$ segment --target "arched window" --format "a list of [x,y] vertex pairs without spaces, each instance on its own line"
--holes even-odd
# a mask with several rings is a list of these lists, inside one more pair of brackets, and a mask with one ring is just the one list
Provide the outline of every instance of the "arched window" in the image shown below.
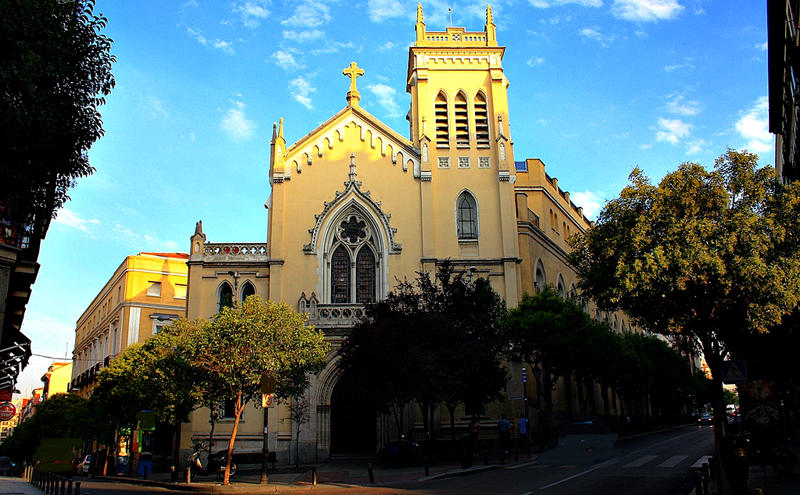
[[457,201],[457,235],[458,239],[478,239],[478,224],[477,205],[474,197],[469,193],[465,191],[459,197]]
[[356,302],[361,304],[370,303],[375,301],[376,270],[375,256],[370,247],[364,246],[359,252],[356,259]]
[[541,262],[539,262],[536,269],[535,276],[535,286],[537,293],[545,289],[546,283],[546,277],[543,266],[542,267]]
[[474,98],[475,125],[476,143],[478,148],[489,148],[489,143],[488,109],[485,96],[479,91]]
[[448,111],[447,98],[443,92],[439,92],[435,101],[435,122],[436,142],[437,148],[449,148],[449,134]]
[[375,247],[375,239],[369,221],[356,211],[352,211],[338,220],[333,240],[333,253],[330,259],[330,302],[336,304],[344,304],[353,303],[364,304],[376,301],[378,289],[378,258]]
[[245,301],[249,296],[254,295],[256,294],[255,289],[253,285],[248,281],[243,284],[241,291],[241,301]]
[[562,279],[560,274],[559,274],[557,282],[557,292],[559,296],[563,299],[566,299],[567,295],[566,290],[563,283],[563,279]]
[[347,249],[341,244],[333,253],[331,265],[331,303],[347,303],[351,302],[350,293],[350,256]]
[[463,92],[459,92],[456,96],[454,104],[455,104],[455,123],[456,143],[458,148],[469,147],[470,138],[469,127],[469,120],[468,105],[466,96]]
[[233,292],[231,286],[227,282],[223,282],[219,289],[218,296],[218,311],[222,311],[223,308],[233,306]]

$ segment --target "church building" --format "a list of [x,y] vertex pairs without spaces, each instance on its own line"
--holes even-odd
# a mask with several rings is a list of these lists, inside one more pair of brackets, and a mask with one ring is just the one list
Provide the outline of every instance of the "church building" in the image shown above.
[[[354,62],[344,69],[347,106],[295,143],[286,143],[283,129],[293,125],[290,119],[274,124],[269,161],[270,196],[266,199],[268,222],[265,243],[209,241],[214,234],[198,221],[189,251],[187,318],[210,318],[224,305],[256,294],[265,300],[284,301],[308,316],[308,324],[322,330],[332,345],[327,368],[314,378],[307,394],[311,413],[309,423],[302,426],[299,444],[301,462],[327,459],[338,454],[374,454],[394,430],[388,419],[349,401],[337,389],[340,377],[336,364],[336,350],[368,303],[385,297],[398,280],[415,278],[417,272],[433,272],[445,261],[487,280],[511,308],[524,296],[549,283],[566,298],[577,279],[567,261],[568,237],[590,227],[590,222],[538,159],[516,160],[507,93],[509,86],[503,67],[504,46],[499,46],[491,9],[487,7],[484,31],[472,32],[456,26],[440,32],[427,31],[421,6],[417,7],[416,40],[410,48],[405,86],[411,98],[406,135],[390,128],[360,106],[359,79],[370,77]],[[294,462],[296,447],[288,407],[279,404],[268,414],[268,448],[277,451],[279,462]],[[259,403],[246,409],[236,442],[237,452],[260,452],[265,429]],[[208,410],[198,410],[184,427],[182,449],[189,449],[193,440],[209,439]],[[486,406],[482,421],[494,425],[502,412],[518,415],[523,409],[517,400]],[[233,420],[224,416],[214,430],[217,444],[230,436]],[[613,327],[620,331],[631,325],[611,315]],[[456,427],[465,428],[469,418],[462,408]],[[521,384],[517,369],[510,365],[511,378]],[[449,417],[443,411],[441,428],[449,428]],[[255,208],[266,198],[254,198]]]

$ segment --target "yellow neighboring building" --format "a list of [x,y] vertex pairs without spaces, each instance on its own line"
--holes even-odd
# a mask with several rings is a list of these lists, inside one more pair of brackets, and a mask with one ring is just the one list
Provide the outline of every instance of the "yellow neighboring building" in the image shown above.
[[69,393],[71,390],[71,383],[73,362],[54,362],[49,367],[47,371],[41,378],[43,384],[42,401],[46,400],[53,395],[61,393]]
[[108,366],[109,362],[130,345],[147,339],[174,320],[185,316],[187,288],[187,255],[183,253],[141,253],[127,257],[77,321],[73,357],[71,388],[84,397],[89,396],[101,368]]
[[[515,161],[507,94],[509,84],[502,65],[505,48],[498,45],[491,9],[487,8],[485,30],[471,33],[460,27],[449,27],[445,32],[427,32],[421,5],[417,14],[415,43],[410,47],[406,85],[411,98],[409,138],[396,133],[360,106],[357,77],[366,77],[354,62],[342,72],[349,78],[347,106],[294,144],[285,143],[283,119],[274,128],[270,154],[267,243],[209,243],[200,221],[190,241],[188,318],[209,318],[230,300],[240,301],[250,294],[286,303],[309,315],[308,323],[323,331],[332,345],[328,367],[313,379],[308,395],[311,406],[311,423],[303,426],[299,444],[301,462],[326,459],[339,454],[374,454],[395,430],[390,420],[342,396],[335,352],[366,304],[386,296],[398,280],[415,278],[418,271],[432,272],[448,259],[456,266],[487,279],[511,308],[523,297],[548,283],[565,295],[574,290],[577,277],[567,262],[568,237],[590,227],[590,222],[539,160]],[[268,446],[285,463],[296,458],[288,407],[281,406],[269,413]],[[250,405],[237,434],[237,452],[260,452],[263,439],[263,413]],[[198,410],[183,431],[181,449],[188,450],[192,441],[208,439],[208,410]],[[485,406],[479,413],[492,425],[503,411],[517,416],[524,409],[520,400]],[[214,429],[217,443],[229,438],[233,422],[225,418]],[[621,332],[631,324],[619,315],[601,315]],[[472,412],[461,407],[456,425],[464,429]],[[512,380],[520,383],[520,366],[511,366]],[[440,428],[446,428],[449,419],[443,410]],[[560,411],[572,408],[561,396]],[[531,379],[529,396],[536,396]],[[408,430],[416,426],[411,417]]]

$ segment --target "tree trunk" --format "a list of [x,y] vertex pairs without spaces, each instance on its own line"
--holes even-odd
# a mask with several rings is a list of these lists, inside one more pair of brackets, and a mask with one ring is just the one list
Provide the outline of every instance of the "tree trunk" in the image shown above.
[[458,403],[451,403],[447,402],[446,406],[448,410],[450,418],[451,436],[451,440],[454,444],[456,440],[455,427],[455,421],[454,416],[456,407]]
[[[229,442],[227,454],[226,465],[223,481],[223,485],[229,485],[230,470],[232,459],[232,453],[241,415],[242,411],[243,413],[244,405],[242,399],[242,392],[238,391],[235,409],[235,419],[232,433]],[[209,450],[209,455],[211,455],[211,450]]]
[[405,404],[398,406],[396,405],[393,409],[392,413],[396,424],[398,435],[398,441],[401,440],[403,436],[402,431],[403,426],[404,412]]
[[174,426],[173,438],[172,451],[172,465],[175,473],[180,473],[180,446],[181,426],[181,422],[177,422]]

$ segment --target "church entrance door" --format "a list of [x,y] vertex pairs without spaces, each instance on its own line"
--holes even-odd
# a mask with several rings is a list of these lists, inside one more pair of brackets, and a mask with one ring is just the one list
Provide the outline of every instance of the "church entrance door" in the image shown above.
[[365,404],[363,400],[355,399],[348,393],[345,381],[348,377],[342,377],[334,388],[331,398],[331,417],[330,421],[331,433],[331,455],[374,455],[377,451],[377,441],[376,426],[377,410],[373,404]]

